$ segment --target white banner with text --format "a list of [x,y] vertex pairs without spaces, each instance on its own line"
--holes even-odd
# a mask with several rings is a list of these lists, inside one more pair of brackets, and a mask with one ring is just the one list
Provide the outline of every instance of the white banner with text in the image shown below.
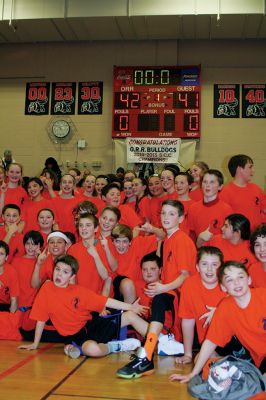
[[126,138],[127,152],[127,163],[176,163],[178,162],[181,139],[177,138],[168,138],[170,139],[162,138],[163,139],[155,138]]

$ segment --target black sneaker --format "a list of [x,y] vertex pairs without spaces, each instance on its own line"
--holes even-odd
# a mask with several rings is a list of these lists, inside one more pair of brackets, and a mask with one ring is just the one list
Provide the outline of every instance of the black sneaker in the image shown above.
[[117,371],[116,375],[119,377],[127,379],[138,378],[144,375],[151,375],[154,371],[154,365],[153,360],[148,360],[146,353],[144,348],[140,347],[136,354],[131,356],[131,361],[126,365]]

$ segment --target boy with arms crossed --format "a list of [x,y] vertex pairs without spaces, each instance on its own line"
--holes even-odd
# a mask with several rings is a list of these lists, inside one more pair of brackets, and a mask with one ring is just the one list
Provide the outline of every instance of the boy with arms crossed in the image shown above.
[[222,190],[219,197],[228,204],[230,205],[234,213],[241,213],[250,220],[252,230],[262,222],[266,215],[266,196],[262,189],[257,185],[251,182],[252,177],[254,173],[254,165],[253,161],[248,155],[239,154],[230,158],[228,165],[229,172],[233,178],[233,181],[226,185]]
[[163,328],[162,317],[162,312],[164,317],[164,313],[173,303],[174,297],[168,292],[180,288],[187,277],[195,273],[196,255],[196,250],[194,244],[188,235],[179,229],[179,223],[183,221],[184,208],[182,204],[175,200],[167,200],[162,203],[161,219],[162,225],[166,232],[167,236],[164,242],[163,251],[163,266],[161,282],[154,282],[149,284],[144,293],[153,298],[153,307],[155,314],[159,309],[159,313],[155,317],[151,317],[151,322],[149,326],[148,333],[145,344],[131,362],[117,371],[117,376],[128,379],[136,378],[153,373],[154,369],[153,358],[153,354],[158,340],[158,336]]
[[211,239],[214,234],[219,234],[225,219],[228,215],[232,214],[232,210],[230,206],[219,199],[219,191],[221,190],[224,181],[222,173],[219,170],[211,169],[204,173],[202,181],[203,200],[196,202],[189,208],[188,215],[188,223],[191,234],[196,241],[197,247],[201,247],[205,242]]
[[223,290],[228,293],[227,297],[221,301],[215,312],[205,340],[202,345],[200,352],[195,365],[191,373],[187,375],[176,374],[170,375],[170,380],[178,380],[183,383],[187,382],[194,376],[200,373],[207,360],[211,357],[217,346],[223,347],[230,341],[233,336],[237,336],[239,340],[249,351],[256,366],[260,369],[262,373],[266,374],[266,339],[265,320],[266,288],[249,289],[251,279],[246,269],[245,265],[235,261],[228,261],[221,266],[218,271],[218,278]]
[[[136,314],[143,314],[147,308],[140,305],[138,301],[133,304],[129,304],[99,295],[84,287],[77,285],[71,283],[77,274],[79,266],[77,260],[69,255],[58,257],[54,263],[53,281],[48,281],[44,283],[37,296],[33,305],[30,317],[37,321],[34,341],[32,344],[20,346],[20,348],[28,350],[33,350],[38,348],[46,321],[50,318],[54,326],[57,330],[65,339],[65,353],[71,357],[76,358],[81,354],[92,357],[102,357],[112,352],[133,350],[139,346],[140,342],[135,339],[128,339],[125,341],[118,341],[110,342],[115,338],[121,327],[131,324],[140,334],[144,336],[147,330],[148,324]],[[110,319],[105,319],[97,316],[92,318],[91,312],[95,311],[101,313],[107,307],[126,311],[114,321]]]

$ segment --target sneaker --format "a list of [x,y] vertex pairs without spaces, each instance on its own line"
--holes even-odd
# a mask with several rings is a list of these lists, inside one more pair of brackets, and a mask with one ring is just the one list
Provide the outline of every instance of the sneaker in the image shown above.
[[144,375],[151,375],[154,371],[154,365],[153,360],[148,360],[147,358],[145,349],[142,347],[140,347],[137,352],[137,353],[131,356],[131,361],[126,365],[117,371],[116,375],[119,377],[127,379],[138,378]]
[[80,357],[81,353],[80,349],[73,344],[69,344],[64,347],[64,353],[68,356],[73,359],[76,359]]
[[111,343],[112,347],[114,346],[113,352],[124,352],[131,351],[135,350],[141,346],[141,342],[137,339],[133,338],[129,338],[124,340],[118,341],[112,341]]
[[161,335],[159,336],[158,345],[158,355],[163,356],[184,354],[184,348],[183,344],[175,340],[174,336],[173,334],[170,334],[166,335]]

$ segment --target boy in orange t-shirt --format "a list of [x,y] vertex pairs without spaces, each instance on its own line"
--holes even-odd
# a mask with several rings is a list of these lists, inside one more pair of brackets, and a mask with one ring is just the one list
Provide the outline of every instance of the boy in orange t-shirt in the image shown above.
[[259,225],[253,232],[250,239],[250,246],[251,250],[259,261],[251,265],[248,270],[251,278],[251,285],[254,287],[262,287],[266,288],[266,223]]
[[23,236],[20,232],[21,228],[20,226],[21,222],[21,212],[20,208],[15,204],[8,204],[4,206],[2,213],[2,218],[4,222],[4,226],[0,226],[0,240],[4,241],[8,244],[9,248],[8,263],[12,263],[12,260],[17,256],[22,256],[24,253],[23,240]]
[[[102,199],[106,202],[106,206],[107,205],[119,208],[121,214],[120,223],[125,224],[129,226],[133,229],[141,225],[141,220],[136,213],[133,208],[126,204],[121,204],[121,190],[119,186],[115,183],[111,183],[103,187],[102,192]],[[135,237],[139,233],[136,231]]]
[[29,319],[29,313],[35,297],[37,293],[38,289],[36,288],[32,288],[31,284],[32,274],[34,270],[36,259],[40,253],[44,243],[44,240],[41,234],[37,231],[28,231],[23,238],[23,242],[25,250],[24,256],[15,258],[12,264],[13,268],[16,270],[18,278],[20,293],[18,300],[18,306],[19,308],[23,307],[24,309],[22,321],[21,326],[23,330],[29,331],[35,328],[35,322]]
[[109,270],[111,275],[113,269],[117,268],[117,264],[109,248],[108,240],[103,240],[104,245],[101,242],[101,237],[98,241],[95,236],[98,226],[98,220],[96,216],[88,213],[79,215],[77,226],[79,235],[82,240],[73,245],[69,248],[68,253],[77,259],[79,263],[79,269],[76,277],[77,279],[77,284],[85,287],[99,294],[105,294],[109,295],[109,284],[108,280],[109,279]]
[[181,341],[182,336],[181,331],[180,319],[178,317],[178,296],[174,290],[164,294],[165,301],[159,296],[151,297],[146,294],[146,290],[151,283],[160,282],[160,278],[162,269],[162,262],[160,257],[154,251],[142,257],[141,264],[142,279],[135,282],[137,296],[140,300],[140,303],[149,307],[149,312],[145,318],[147,320],[152,324],[157,322],[162,324],[162,333],[169,336],[167,342],[161,334],[159,338],[158,355],[171,355],[178,354],[183,352],[183,347],[180,342],[177,346],[177,342],[174,340]]
[[[38,294],[33,305],[30,317],[37,321],[34,340],[32,344],[19,346],[21,349],[34,350],[38,348],[46,321],[50,318],[53,324],[65,342],[65,354],[73,358],[77,358],[81,354],[92,357],[101,357],[113,352],[133,350],[141,344],[138,339],[127,339],[124,341],[111,341],[116,338],[120,328],[131,324],[141,335],[145,335],[148,323],[141,318],[136,314],[142,314],[146,311],[146,307],[141,305],[137,301],[133,304],[124,303],[95,293],[84,287],[72,283],[78,271],[79,266],[77,260],[69,255],[59,257],[55,260],[53,276],[53,281],[48,281],[43,285]],[[108,319],[97,316],[92,317],[91,313],[96,312],[101,313],[107,306],[114,309],[128,311],[111,319]]]
[[209,358],[215,350],[217,346],[223,347],[230,341],[233,336],[237,337],[244,347],[245,346],[250,353],[256,366],[262,373],[266,375],[266,341],[265,318],[266,290],[265,288],[250,289],[249,287],[251,280],[245,265],[235,261],[228,261],[221,266],[218,271],[218,278],[223,290],[229,295],[220,302],[215,312],[205,340],[203,343],[195,365],[191,373],[187,375],[173,374],[169,380],[178,380],[185,383],[192,379],[195,375],[199,374]]
[[250,222],[252,231],[262,222],[266,215],[266,196],[262,189],[257,184],[250,182],[254,173],[254,164],[252,158],[246,155],[238,154],[231,157],[228,163],[228,168],[230,173],[233,178],[233,181],[226,185],[222,190],[219,197],[225,202],[230,205],[234,213],[240,213],[246,216]]
[[210,241],[206,242],[205,245],[210,246],[218,247],[222,252],[224,256],[224,261],[233,260],[238,261],[245,264],[247,268],[256,261],[256,260],[249,247],[250,229],[250,222],[244,215],[240,214],[232,214],[227,216],[222,227],[222,234],[213,236]]
[[217,247],[206,246],[198,250],[196,266],[198,273],[188,278],[184,283],[181,289],[181,293],[179,309],[179,316],[182,320],[181,323],[183,335],[184,347],[184,356],[177,358],[176,362],[180,364],[192,363],[192,352],[195,324],[197,329],[198,339],[201,344],[204,340],[214,312],[220,301],[225,297],[225,293],[221,289],[218,282],[217,270],[223,262],[223,254]]
[[134,302],[136,298],[136,294],[134,282],[141,279],[141,271],[140,264],[143,256],[157,249],[158,241],[165,236],[164,232],[159,228],[154,227],[148,223],[147,223],[142,226],[143,230],[154,234],[147,236],[138,236],[134,238],[132,229],[128,225],[119,224],[113,229],[112,234],[113,243],[115,250],[114,256],[118,263],[118,267],[116,271],[116,276],[113,281],[114,291],[114,296],[116,299],[123,300],[130,303]]
[[[183,221],[184,207],[179,201],[173,200],[167,200],[162,203],[161,220],[162,226],[166,232],[166,237],[163,247],[163,264],[161,282],[151,282],[145,290],[145,294],[150,297],[153,297],[154,309],[157,303],[167,305],[169,298],[168,294],[172,291],[180,288],[188,276],[195,273],[196,255],[196,251],[195,246],[190,237],[179,229],[179,224]],[[144,347],[140,349],[138,353],[131,362],[117,371],[117,376],[128,379],[136,378],[153,373],[154,369],[153,358],[153,354],[158,340],[158,336],[162,329],[162,323],[155,320],[149,326],[148,333]]]
[[219,234],[225,219],[228,215],[232,214],[232,210],[230,206],[219,198],[219,192],[223,185],[224,179],[222,174],[219,170],[211,169],[204,173],[202,181],[203,200],[196,202],[189,208],[188,215],[188,224],[192,237],[196,240],[197,247],[201,247],[205,242],[211,239],[214,234]]
[[64,254],[66,254],[67,250],[71,244],[71,242],[67,236],[63,232],[59,231],[54,231],[49,234],[47,238],[47,245],[39,255],[37,258],[34,269],[32,275],[31,284],[32,288],[38,289],[43,283],[46,279],[52,279],[53,271],[53,263],[55,258]]

